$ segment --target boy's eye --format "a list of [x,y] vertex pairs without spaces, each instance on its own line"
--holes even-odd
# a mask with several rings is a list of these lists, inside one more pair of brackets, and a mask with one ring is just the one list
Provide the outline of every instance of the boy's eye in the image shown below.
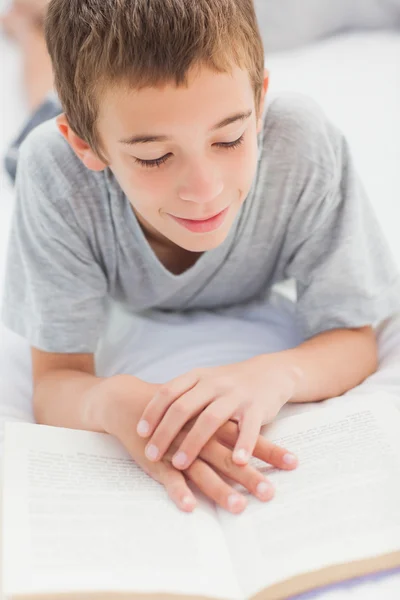
[[[142,166],[147,168],[160,167],[167,162],[172,155],[172,153],[170,153],[158,159],[150,160],[143,160],[133,157],[136,163],[140,164]],[[225,143],[218,143],[214,145],[221,148],[230,149],[235,149],[243,143],[244,139],[244,133],[241,137],[233,142]]]

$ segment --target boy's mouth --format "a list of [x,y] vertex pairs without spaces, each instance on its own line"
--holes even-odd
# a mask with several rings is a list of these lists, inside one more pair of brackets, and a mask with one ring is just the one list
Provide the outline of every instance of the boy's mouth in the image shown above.
[[171,215],[170,215],[176,222],[190,231],[197,233],[206,233],[214,231],[221,227],[224,222],[227,215],[230,207],[228,207],[213,217],[203,220],[193,220],[185,219]]

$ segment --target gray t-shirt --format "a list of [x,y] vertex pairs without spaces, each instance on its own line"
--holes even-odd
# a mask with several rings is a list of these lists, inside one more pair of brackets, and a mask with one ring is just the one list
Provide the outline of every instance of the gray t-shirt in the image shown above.
[[96,173],[85,168],[51,121],[33,131],[22,146],[17,179],[17,197],[10,241],[3,310],[3,319],[6,326],[25,337],[31,345],[48,352],[67,353],[94,353],[104,329],[110,298],[137,313],[152,308],[177,311],[225,307],[265,296],[272,285],[286,279],[295,279],[297,288],[297,314],[305,339],[334,328],[355,328],[370,324],[374,325],[400,310],[400,276],[374,214],[356,175],[346,140],[312,101],[296,94],[286,94],[272,99],[265,112],[264,126],[259,138],[259,161],[252,188],[226,240],[219,247],[203,254],[195,265],[180,275],[174,275],[163,266],[149,245],[128,201],[111,171]]

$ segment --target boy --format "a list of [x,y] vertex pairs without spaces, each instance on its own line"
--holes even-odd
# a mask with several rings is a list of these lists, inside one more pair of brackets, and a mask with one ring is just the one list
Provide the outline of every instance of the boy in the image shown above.
[[[192,511],[195,501],[182,473],[222,506],[236,513],[243,511],[246,500],[218,476],[221,472],[242,483],[263,501],[273,497],[267,481],[247,463],[252,453],[281,468],[294,468],[297,460],[284,450],[257,440],[262,425],[272,420],[286,402],[312,402],[339,395],[360,383],[377,369],[377,350],[373,326],[399,309],[400,279],[356,175],[345,139],[313,104],[294,95],[275,99],[264,112],[269,77],[264,73],[264,53],[251,0],[51,0],[47,19],[46,36],[64,115],[44,125],[33,132],[21,148],[17,185],[17,203],[11,239],[3,316],[6,325],[29,340],[32,347],[35,417],[39,423],[107,432],[116,436],[145,470],[163,484],[180,509]],[[107,297],[137,312],[153,308],[176,311],[226,306],[251,300],[264,294],[275,282],[291,277],[297,280],[298,314],[306,341],[297,348],[225,367],[197,370],[160,387],[124,375],[108,378],[96,377],[94,354],[104,326]],[[239,436],[232,427],[231,419],[239,422]],[[232,460],[225,445],[236,447]]]

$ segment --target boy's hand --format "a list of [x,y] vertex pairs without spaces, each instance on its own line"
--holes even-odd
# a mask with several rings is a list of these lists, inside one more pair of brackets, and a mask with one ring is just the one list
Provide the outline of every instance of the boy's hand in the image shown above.
[[[270,500],[274,494],[274,489],[261,472],[250,466],[243,467],[235,465],[232,461],[232,448],[237,440],[238,432],[237,425],[232,422],[226,424],[216,432],[202,450],[200,455],[184,473],[177,470],[171,465],[172,457],[193,425],[190,421],[178,435],[162,460],[156,463],[149,461],[145,455],[145,441],[136,434],[136,428],[141,414],[160,386],[149,384],[127,375],[121,375],[104,380],[90,392],[93,396],[92,405],[101,406],[101,424],[104,430],[119,439],[138,465],[149,475],[165,487],[170,497],[181,510],[191,512],[195,507],[196,501],[187,483],[186,478],[192,481],[203,493],[222,507],[234,513],[243,512],[247,500],[224,480],[224,476],[242,485],[263,502]],[[284,452],[259,436],[254,454],[260,460],[280,466],[284,466],[282,459]]]
[[[231,419],[239,422],[240,434],[236,443],[233,459],[237,465],[246,465],[252,455],[259,436],[262,425],[272,421],[284,404],[290,400],[295,390],[295,375],[289,367],[282,352],[253,358],[244,362],[222,367],[195,370],[162,386],[144,411],[138,427],[138,434],[145,438],[151,437],[146,448],[146,457],[155,462],[162,458],[172,442],[188,421],[197,416],[197,422],[185,438],[178,451],[173,458],[173,465],[178,469],[187,469],[200,453],[204,446],[222,425]],[[279,468],[294,468],[297,464],[297,458],[293,455],[277,449],[271,444],[271,456],[266,459]]]

